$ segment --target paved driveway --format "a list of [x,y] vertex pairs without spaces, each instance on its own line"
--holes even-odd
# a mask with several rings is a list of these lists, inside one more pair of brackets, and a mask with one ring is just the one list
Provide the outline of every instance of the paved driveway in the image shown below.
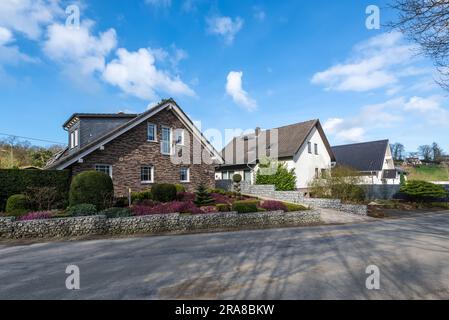
[[[33,244],[24,246],[0,246],[0,298],[103,299],[109,298],[116,299],[207,299],[211,298],[240,299],[370,299],[449,298],[449,213],[429,215],[397,220],[387,220],[349,225],[333,225],[314,227],[175,236]],[[81,273],[81,291],[68,291],[65,287],[65,269],[70,263],[79,266]],[[370,291],[365,288],[366,266],[376,264],[381,271],[380,290]]]

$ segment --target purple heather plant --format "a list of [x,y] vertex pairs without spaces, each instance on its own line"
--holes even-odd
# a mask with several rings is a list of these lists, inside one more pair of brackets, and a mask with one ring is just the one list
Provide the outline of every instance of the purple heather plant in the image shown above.
[[276,211],[281,210],[285,212],[289,210],[288,209],[287,206],[283,203],[279,201],[269,200],[265,200],[267,201],[263,201],[260,205],[260,207],[268,211]]
[[216,193],[212,193],[211,195],[215,202],[215,203],[220,204],[228,204],[232,202],[232,200],[227,196],[222,194]]
[[43,211],[39,212],[31,212],[24,215],[19,218],[19,220],[24,221],[34,220],[38,220],[49,219],[53,217],[53,212],[49,211]]

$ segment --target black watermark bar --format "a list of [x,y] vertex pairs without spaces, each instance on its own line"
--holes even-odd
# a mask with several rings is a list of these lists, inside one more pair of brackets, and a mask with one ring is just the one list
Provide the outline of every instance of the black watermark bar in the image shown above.
[[[393,310],[399,312],[402,316],[415,315],[425,310],[427,316],[439,312],[444,312],[449,307],[449,301],[345,301],[329,300],[317,301],[275,300],[215,301],[108,301],[91,301],[0,301],[0,305],[5,313],[9,309],[16,312],[23,313],[32,312],[33,316],[42,315],[50,319],[54,317],[60,319],[61,315],[58,310],[70,309],[70,318],[84,318],[89,311],[89,316],[123,318],[130,319],[137,317],[144,319],[285,319],[299,319],[312,314],[314,318],[331,314],[360,319],[369,313],[370,317],[382,317]],[[25,308],[28,304],[31,308]]]

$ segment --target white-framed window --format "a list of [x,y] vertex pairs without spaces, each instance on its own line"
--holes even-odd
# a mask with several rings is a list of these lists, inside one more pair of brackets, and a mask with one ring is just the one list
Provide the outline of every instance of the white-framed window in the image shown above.
[[152,166],[142,166],[141,169],[141,183],[153,183],[154,181],[154,167]]
[[244,181],[248,183],[251,183],[251,177],[252,175],[250,170],[245,170],[244,173]]
[[178,145],[184,146],[184,139],[185,131],[182,129],[176,129],[175,132],[175,144]]
[[101,164],[96,164],[95,166],[95,170],[99,172],[102,172],[108,175],[112,178],[112,167],[111,165]]
[[320,173],[319,168],[315,168],[315,178],[318,178],[316,179],[320,178]]
[[70,149],[76,148],[79,144],[79,129],[74,129],[70,134]]
[[186,167],[181,167],[180,170],[180,181],[183,182],[189,182],[190,180],[190,169]]
[[235,172],[233,171],[223,171],[222,174],[222,179],[224,180],[228,180],[233,178]]
[[172,153],[172,141],[171,128],[163,126],[161,130],[161,153],[165,155],[171,155]]
[[156,125],[152,123],[148,123],[147,130],[147,140],[149,141],[153,141],[153,142],[157,141],[157,127]]
[[318,155],[318,145],[316,142],[314,145],[314,151],[315,155]]
[[308,153],[311,154],[312,154],[312,144],[309,140],[308,145]]

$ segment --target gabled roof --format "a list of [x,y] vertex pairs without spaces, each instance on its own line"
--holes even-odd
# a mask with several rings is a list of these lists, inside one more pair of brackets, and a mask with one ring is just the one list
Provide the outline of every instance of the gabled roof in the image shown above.
[[381,171],[383,167],[384,161],[386,155],[387,147],[389,147],[389,140],[376,141],[336,146],[332,147],[334,153],[336,158],[337,165],[340,165],[352,168],[359,171]]
[[47,165],[46,169],[64,169],[113,140],[145,121],[151,117],[165,109],[172,110],[177,117],[181,120],[192,133],[196,137],[200,140],[204,147],[214,154],[214,156],[219,162],[223,161],[220,155],[189,118],[173,99],[166,99],[168,100],[163,100],[157,105],[143,113],[136,116],[129,121],[79,149],[75,152],[71,153],[63,152],[62,154],[58,154],[55,160]]
[[[319,120],[317,119],[262,131],[260,136],[266,138],[266,144],[267,148],[264,154],[269,155],[275,141],[271,141],[272,132],[277,129],[278,141],[278,159],[293,157],[303,145],[314,128],[316,127],[321,136],[328,152],[332,160],[334,160],[334,156],[332,150],[323,130]],[[221,152],[222,157],[224,157],[232,151],[233,157],[232,161],[225,159],[227,163],[222,166],[231,165],[239,165],[251,163],[259,159],[255,159],[255,148],[249,147],[248,141],[255,138],[255,133],[252,134],[244,135],[232,139]],[[237,154],[235,146],[243,140],[244,146],[244,154],[242,155]]]

